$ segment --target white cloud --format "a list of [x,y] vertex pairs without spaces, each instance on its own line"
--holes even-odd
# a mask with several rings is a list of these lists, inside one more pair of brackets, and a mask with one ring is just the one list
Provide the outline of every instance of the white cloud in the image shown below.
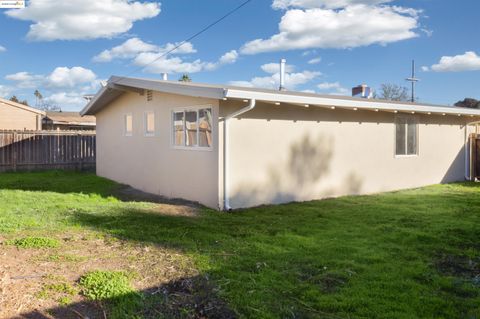
[[[115,59],[128,59],[133,58],[138,54],[147,52],[154,53],[163,54],[171,50],[176,47],[180,43],[168,43],[163,47],[152,44],[147,43],[136,37],[127,40],[123,43],[109,50],[105,50],[93,58],[94,62],[109,62]],[[174,51],[174,54],[182,54],[195,53],[196,51],[193,46],[190,42],[187,42]]]
[[159,74],[162,73],[196,73],[208,68],[208,64],[198,59],[194,61],[190,62],[184,62],[181,58],[177,57],[161,57],[162,55],[158,53],[144,52],[135,57],[134,64],[138,66],[143,67],[146,72]]
[[[257,77],[252,78],[250,81],[231,81],[230,83],[231,85],[247,87],[255,87],[273,89],[278,89],[280,81],[280,77],[279,68],[278,64],[274,63],[270,63],[261,66],[263,71],[270,74],[269,76]],[[285,87],[292,90],[299,86],[307,83],[321,75],[321,72],[306,71],[293,73],[288,71],[293,71],[293,66],[287,66],[287,70],[285,76]],[[274,65],[276,68],[276,72],[274,72]]]
[[310,59],[308,62],[308,64],[319,64],[322,60],[322,58],[321,57],[317,57],[317,58]]
[[44,77],[40,75],[35,75],[28,72],[17,72],[19,73],[10,74],[5,76],[5,79],[11,81],[17,82],[16,85],[19,88],[34,88],[38,86],[39,82],[41,82],[42,81]]
[[[280,63],[268,63],[263,65],[262,64],[261,69],[265,72],[270,74],[274,74],[279,73],[280,69]],[[285,69],[286,72],[290,73],[294,72],[295,68],[293,65],[286,64]]]
[[7,51],[7,49],[3,46],[0,45],[0,53],[3,52]]
[[17,81],[29,81],[33,79],[34,77],[33,75],[27,72],[19,72],[17,73],[11,74],[6,76],[5,78],[8,80]]
[[[92,70],[77,66],[72,68],[64,67],[57,67],[50,73],[46,75],[39,75],[26,72],[19,72],[5,76],[5,79],[10,81],[15,82],[14,89],[39,89],[45,97],[45,101],[59,106],[62,108],[77,108],[85,105],[85,101],[83,95],[96,92],[100,86],[100,80]],[[0,86],[0,95],[2,94],[2,90]],[[14,91],[11,88],[8,92]]]
[[81,67],[74,67],[70,68],[66,67],[58,67],[46,78],[46,82],[48,86],[63,88],[67,87],[72,88],[83,84],[92,82],[96,80],[96,76],[94,72],[88,69]]
[[206,62],[199,59],[187,61],[177,55],[196,53],[197,52],[192,43],[188,42],[185,43],[172,52],[169,52],[180,44],[178,43],[168,43],[162,46],[147,43],[138,38],[131,38],[118,46],[105,50],[92,59],[97,62],[109,62],[115,59],[131,59],[134,65],[144,67],[144,71],[151,73],[194,73],[202,71],[212,71],[223,65],[235,63],[239,56],[237,50],[232,50],[223,54],[216,62]]
[[12,88],[8,86],[0,85],[0,96],[1,98],[5,98],[9,97],[12,91]]
[[6,80],[17,82],[16,86],[23,88],[36,88],[41,86],[51,88],[69,88],[78,87],[82,85],[89,85],[92,83],[96,83],[97,77],[93,71],[80,66],[76,66],[71,68],[65,67],[58,67],[49,74],[45,75],[34,74],[27,72],[19,72],[5,76]]
[[206,62],[199,59],[192,61],[186,61],[177,56],[170,57],[168,56],[162,56],[162,53],[144,52],[140,53],[134,58],[133,63],[138,66],[144,67],[144,71],[155,74],[164,73],[195,73],[203,71],[212,71],[223,65],[237,62],[238,54],[235,50],[228,52],[221,56],[217,62]]
[[423,66],[422,69],[424,71],[447,72],[477,71],[480,71],[480,57],[475,52],[471,51],[467,51],[464,55],[448,56],[443,56],[440,60],[438,64],[435,64],[430,67]]
[[335,95],[347,95],[351,92],[350,91],[342,86],[339,82],[325,82],[318,84],[317,87],[320,91],[327,91],[324,93],[327,93]]
[[56,105],[63,109],[68,108],[76,107],[86,105],[87,101],[83,98],[83,95],[76,92],[59,92],[51,95],[45,98],[45,101],[51,104]]
[[232,64],[236,62],[239,56],[237,51],[235,50],[233,50],[226,53],[219,59],[218,64],[223,65],[228,64]]
[[418,18],[419,11],[407,8],[392,6],[373,6],[360,4],[345,7],[340,10],[334,10],[321,8],[305,9],[290,9],[286,11],[279,25],[279,32],[268,39],[256,39],[245,44],[240,51],[244,54],[254,54],[266,52],[301,49],[328,48],[338,48],[342,49],[366,46],[374,44],[386,45],[386,44],[417,37],[416,29],[419,27]]
[[156,2],[145,2],[125,0],[70,0],[66,1],[50,0],[30,0],[26,8],[9,10],[5,13],[10,17],[26,21],[33,21],[26,38],[37,41],[68,40],[90,39],[101,38],[109,38],[129,31],[132,27],[135,21],[156,17],[160,12],[160,4]]
[[343,8],[352,5],[361,4],[372,5],[376,5],[386,3],[393,1],[394,0],[274,0],[272,6],[275,9],[301,8],[305,9],[318,8],[325,8],[332,9]]

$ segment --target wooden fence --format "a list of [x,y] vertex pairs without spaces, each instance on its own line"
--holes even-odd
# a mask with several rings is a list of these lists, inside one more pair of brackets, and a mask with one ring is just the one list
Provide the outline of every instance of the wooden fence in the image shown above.
[[56,169],[73,170],[91,170],[95,169],[96,155],[96,137],[95,132],[83,131],[10,131],[0,130],[0,172],[15,171]]

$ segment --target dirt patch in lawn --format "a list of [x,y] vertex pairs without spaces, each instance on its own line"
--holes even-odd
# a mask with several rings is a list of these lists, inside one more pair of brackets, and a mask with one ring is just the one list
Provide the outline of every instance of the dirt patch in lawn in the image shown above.
[[[187,285],[185,278],[197,278],[198,274],[192,262],[186,257],[170,249],[148,245],[134,244],[109,237],[101,236],[91,231],[81,233],[70,233],[55,237],[61,244],[59,248],[26,249],[0,244],[0,318],[15,318],[23,314],[30,314],[29,318],[83,318],[104,318],[105,307],[98,303],[88,302],[81,294],[81,288],[78,283],[79,278],[87,272],[97,270],[109,270],[122,271],[132,274],[132,285],[134,290],[152,294],[156,291],[164,296],[175,295],[173,300],[181,299],[177,302],[159,309],[174,311],[175,305],[189,309],[192,315],[187,317],[196,318],[194,314],[199,314],[210,309],[209,301],[214,308],[221,303],[214,297],[213,287],[208,288],[206,299],[200,303],[196,299],[195,287],[202,286],[198,280]],[[198,309],[190,305],[202,304],[206,307]],[[8,238],[0,237],[0,242],[4,243]],[[221,309],[228,309],[224,305]]]
[[460,256],[448,254],[441,254],[436,261],[436,266],[439,272],[445,275],[449,275],[462,278],[469,279],[480,279],[480,258],[471,258],[467,256]]
[[118,190],[116,190],[114,195],[121,200],[130,202],[134,201],[139,202],[148,202],[156,204],[152,210],[153,212],[166,215],[195,217],[198,216],[200,204],[182,199],[170,198],[141,191],[142,190],[135,189],[129,186],[122,185]]

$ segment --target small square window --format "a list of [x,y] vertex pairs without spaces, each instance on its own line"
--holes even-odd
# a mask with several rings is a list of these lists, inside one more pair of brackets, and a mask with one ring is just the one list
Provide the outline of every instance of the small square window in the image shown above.
[[124,132],[125,136],[132,136],[133,132],[133,118],[132,114],[126,114],[124,118]]
[[154,136],[155,134],[155,116],[154,112],[149,112],[145,113],[144,126],[145,124],[145,135],[148,136]]

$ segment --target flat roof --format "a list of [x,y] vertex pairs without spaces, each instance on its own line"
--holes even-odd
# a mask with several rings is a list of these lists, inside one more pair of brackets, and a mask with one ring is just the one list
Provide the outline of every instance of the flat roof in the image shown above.
[[281,91],[256,88],[184,82],[112,76],[108,81],[106,86],[100,90],[81,112],[82,115],[94,115],[116,98],[128,90],[149,90],[195,97],[215,99],[255,100],[269,103],[280,104],[284,103],[308,107],[323,107],[333,109],[337,108],[356,110],[364,109],[365,110],[395,112],[433,114],[480,117],[480,109],[475,109],[429,104],[371,99],[357,98],[348,96],[326,95],[292,91]]

